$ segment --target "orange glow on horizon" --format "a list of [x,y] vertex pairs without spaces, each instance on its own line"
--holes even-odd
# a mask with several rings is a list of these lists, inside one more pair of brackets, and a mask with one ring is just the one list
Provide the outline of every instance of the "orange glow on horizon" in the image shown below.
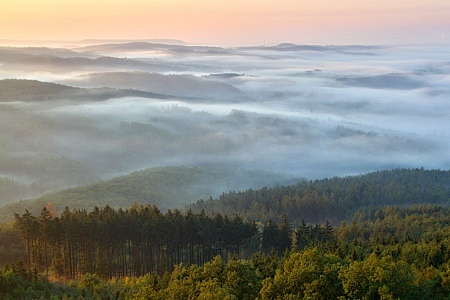
[[232,0],[225,2],[198,0],[173,0],[155,1],[133,0],[125,1],[113,0],[106,2],[94,0],[33,0],[0,0],[0,39],[23,40],[75,40],[93,38],[117,39],[173,38],[193,42],[219,44],[251,44],[260,43],[264,40],[271,42],[287,41],[301,43],[382,43],[390,40],[398,42],[398,37],[404,37],[406,43],[419,38],[431,38],[429,34],[439,36],[450,36],[450,2],[445,0],[429,0],[392,1],[320,0],[304,2],[293,0],[280,0],[275,2],[266,0]]

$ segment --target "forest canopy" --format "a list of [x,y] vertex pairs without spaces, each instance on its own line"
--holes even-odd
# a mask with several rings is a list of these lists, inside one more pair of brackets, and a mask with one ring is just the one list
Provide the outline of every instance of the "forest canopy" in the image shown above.
[[311,181],[302,181],[294,185],[269,187],[255,190],[251,189],[243,192],[233,192],[221,195],[218,199],[200,200],[188,207],[194,211],[199,212],[203,210],[208,213],[218,212],[230,215],[239,214],[243,219],[267,222],[270,219],[278,221],[285,212],[297,224],[303,220],[308,223],[324,223],[328,221],[336,225],[340,224],[342,221],[351,219],[353,213],[361,210],[388,206],[410,206],[416,204],[431,204],[450,205],[450,171],[415,169],[395,169],[354,176],[328,178]]
[[[128,208],[95,207],[92,211],[65,208],[61,214],[45,206],[37,216],[29,212],[15,214],[15,226],[3,225],[0,232],[1,250],[10,254],[1,256],[9,259],[0,272],[2,280],[1,296],[6,299],[22,297],[26,299],[54,297],[72,299],[85,298],[134,299],[138,298],[169,299],[334,299],[341,297],[349,299],[446,299],[450,292],[449,270],[450,252],[449,171],[414,169],[396,169],[357,176],[300,182],[294,185],[283,186],[223,194],[217,199],[202,200],[183,211],[176,209],[163,213],[155,206],[135,204]],[[246,205],[259,202],[258,214],[251,214]],[[208,209],[197,212],[193,209],[208,204]],[[233,212],[233,207],[238,207],[241,213]],[[315,202],[319,205],[310,207]]]
[[[172,233],[165,231],[153,231],[150,242],[159,254],[142,261],[138,248],[144,246],[138,242],[139,235],[124,237],[125,230],[100,238],[98,242],[85,243],[72,226],[71,244],[64,240],[57,242],[55,238],[45,234],[53,231],[53,235],[58,236],[65,231],[64,226],[57,227],[50,225],[60,219],[49,216],[45,208],[39,217],[33,217],[28,214],[16,217],[23,238],[31,238],[25,243],[33,257],[29,257],[33,269],[28,269],[22,264],[11,264],[0,271],[1,283],[0,296],[6,299],[22,298],[91,299],[321,299],[447,299],[450,289],[448,261],[450,260],[449,207],[428,206],[400,207],[385,207],[359,213],[351,223],[335,228],[328,224],[322,225],[303,224],[298,227],[292,227],[286,218],[278,224],[266,224],[261,232],[242,229],[253,227],[236,217],[231,221],[224,217],[209,218],[205,215],[170,213],[163,215],[154,207],[133,207],[129,210],[116,212],[108,207],[90,212],[65,212],[65,216],[73,216],[72,222],[78,222],[80,232],[97,228],[95,233],[86,235],[87,240],[100,232],[117,225],[105,216],[122,218],[121,229],[141,214],[156,216],[147,220],[166,222],[172,220]],[[223,256],[228,241],[222,244],[216,235],[199,235],[205,228],[216,228],[222,230],[219,236],[232,238],[229,249],[237,255]],[[251,248],[252,243],[240,244],[240,237],[247,238],[246,234],[233,236],[237,232],[252,234],[261,241],[260,248]],[[180,240],[187,242],[184,246],[165,242],[176,241],[173,235],[184,226],[192,235]],[[25,229],[28,222],[38,224],[40,236],[30,237]],[[148,263],[150,258],[156,268],[153,272],[135,273]],[[290,233],[283,255],[275,249],[285,237],[285,233]],[[59,269],[61,277],[76,276],[76,281],[54,281]],[[166,263],[184,257],[186,261],[173,264],[171,268],[161,272]],[[250,257],[240,258],[239,251],[245,252],[252,249],[253,253]],[[217,255],[206,259],[206,255],[215,249]],[[194,221],[195,227],[187,226],[187,222]],[[109,253],[116,257],[110,261]],[[187,261],[193,257],[194,265]],[[184,223],[179,228],[176,221]],[[50,251],[54,255],[49,255],[43,250]],[[63,264],[73,259],[73,263]]]

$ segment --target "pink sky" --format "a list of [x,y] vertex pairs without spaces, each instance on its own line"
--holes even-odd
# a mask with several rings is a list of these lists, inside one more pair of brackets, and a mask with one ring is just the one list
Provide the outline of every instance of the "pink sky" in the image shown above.
[[204,0],[165,0],[157,1],[145,0],[109,1],[87,0],[0,0],[0,40],[69,40],[92,39],[150,39],[157,38],[180,39],[187,42],[218,45],[271,44],[283,42],[292,42],[300,44],[325,44],[450,43],[450,0],[400,0],[392,1],[380,0],[376,1],[368,0],[279,0],[275,1],[261,0],[230,0],[226,1]]

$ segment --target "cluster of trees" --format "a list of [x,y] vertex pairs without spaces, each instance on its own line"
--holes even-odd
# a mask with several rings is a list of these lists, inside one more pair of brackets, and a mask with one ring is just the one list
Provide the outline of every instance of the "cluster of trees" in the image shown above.
[[89,213],[85,210],[64,210],[60,217],[54,215],[45,207],[37,218],[28,212],[21,215],[15,214],[17,227],[26,249],[28,267],[32,272],[50,274],[56,278],[73,279],[87,273],[94,273],[102,277],[115,277],[138,276],[148,273],[162,273],[172,270],[173,266],[181,262],[201,265],[218,255],[225,259],[231,255],[241,257],[243,244],[256,234],[255,224],[245,223],[237,216],[232,219],[218,214],[211,218],[203,214],[195,214],[190,211],[183,215],[177,209],[163,214],[154,206],[135,206],[126,210],[120,209],[116,211],[108,206],[102,209],[97,208]]
[[201,200],[188,207],[197,212],[203,210],[209,213],[219,212],[230,215],[239,214],[243,219],[266,222],[270,219],[279,221],[284,213],[288,213],[292,221],[298,225],[302,220],[308,223],[322,224],[329,220],[332,224],[338,224],[342,221],[351,218],[352,214],[364,208],[374,208],[388,205],[441,204],[447,205],[450,198],[450,171],[415,169],[394,169],[396,170],[380,171],[359,176],[343,177],[337,177],[312,181],[304,181],[295,185],[266,188],[223,194],[217,199]]
[[[407,208],[389,207],[359,211],[348,225],[344,223],[335,229],[331,224],[316,225],[303,223],[295,229],[284,214],[279,223],[271,221],[260,227],[244,222],[236,216],[232,221],[218,214],[213,219],[203,214],[169,212],[164,215],[154,207],[135,206],[128,210],[115,211],[108,207],[90,212],[65,210],[61,217],[55,217],[45,208],[38,218],[28,214],[16,215],[18,227],[28,249],[29,271],[19,265],[5,268],[1,273],[2,278],[1,297],[13,299],[18,295],[25,295],[29,298],[60,298],[75,299],[82,298],[137,299],[278,299],[335,299],[341,297],[353,299],[446,299],[450,292],[450,270],[447,263],[450,259],[450,238],[449,207],[425,205]],[[146,258],[153,261],[153,269],[144,270],[144,256],[132,257],[143,246],[136,239],[143,234],[147,236],[154,255]],[[238,259],[245,240],[260,235],[260,245],[249,259]],[[59,266],[61,279],[73,277],[77,279],[66,284],[54,284],[38,274],[56,274]],[[140,264],[141,272],[132,269]],[[62,261],[67,261],[66,267],[57,263]],[[178,262],[174,261],[177,255],[182,259]]]
[[334,230],[333,226],[328,221],[325,225],[311,224],[306,224],[303,220],[297,228],[292,225],[287,214],[284,213],[279,224],[271,220],[266,223],[263,228],[260,235],[261,243],[259,250],[265,253],[269,253],[273,251],[278,254],[281,254],[288,250],[304,249],[308,247],[322,245],[320,246],[325,246],[335,241]]
[[365,257],[372,252],[379,253],[388,245],[389,255],[402,260],[408,264],[418,266],[423,269],[434,268],[446,268],[450,258],[450,228],[449,223],[450,207],[420,205],[408,208],[394,207],[388,207],[358,212],[350,224],[343,223],[336,232],[336,236],[339,247],[338,252],[349,254],[351,258],[357,260]]
[[135,205],[129,209],[117,211],[108,206],[102,209],[96,208],[91,212],[65,209],[61,216],[56,216],[50,208],[44,207],[39,216],[35,217],[28,211],[21,215],[15,214],[17,230],[24,244],[26,255],[26,262],[29,270],[37,274],[43,273],[59,279],[75,279],[86,273],[94,273],[103,278],[138,276],[148,273],[163,273],[172,270],[175,265],[182,263],[202,265],[216,256],[222,257],[225,261],[234,255],[238,258],[247,257],[260,252],[281,254],[291,249],[303,249],[312,245],[325,245],[335,240],[333,226],[329,223],[322,225],[314,225],[303,222],[298,228],[294,228],[286,213],[278,224],[270,220],[267,224],[244,222],[237,214],[231,219],[218,213],[211,218],[204,213],[194,214],[191,210],[184,214],[178,210],[170,211],[164,214],[155,206]]
[[13,221],[8,223],[0,223],[0,267],[11,263],[17,261],[26,261],[26,257],[25,250],[17,229]]
[[450,271],[446,263],[438,267],[422,267],[410,264],[401,257],[391,255],[393,246],[386,245],[359,260],[355,260],[348,256],[343,257],[331,251],[316,247],[291,252],[281,257],[263,254],[254,255],[251,259],[231,259],[226,262],[219,256],[201,266],[180,264],[171,271],[162,275],[150,274],[134,277],[104,279],[96,274],[85,274],[76,281],[71,281],[65,284],[49,282],[46,277],[32,276],[22,267],[12,266],[0,271],[0,298],[5,299],[174,299],[339,299],[447,299],[450,292]]
[[[163,214],[154,206],[133,205],[130,209],[95,208],[92,212],[65,209],[61,215],[55,215],[51,209],[44,208],[37,218],[28,212],[16,216],[16,228],[26,249],[25,264],[9,266],[0,271],[2,285],[0,289],[2,299],[33,298],[98,299],[346,299],[447,299],[450,294],[450,229],[448,200],[449,172],[416,170],[394,170],[350,178],[338,178],[302,183],[298,185],[223,195],[216,205],[232,209],[237,204],[245,213],[230,218],[218,212],[211,214],[189,210],[185,213],[175,210]],[[288,197],[301,197],[315,193],[324,199],[319,207],[331,211],[327,204],[336,209],[336,215],[350,216],[338,226],[331,222],[313,223],[311,219],[297,220],[303,213],[296,210],[286,211],[290,204]],[[263,201],[264,197],[274,200],[271,205],[268,201],[252,216],[244,207],[251,202],[250,195],[254,202]],[[14,229],[3,225],[0,238],[14,241]],[[356,208],[349,210],[348,204],[353,203]],[[416,202],[433,204],[409,205]],[[279,213],[279,218],[268,217]],[[262,219],[253,219],[258,213]]]
[[[45,208],[38,218],[28,214],[16,215],[18,228],[27,248],[29,269],[22,265],[15,265],[5,268],[1,274],[3,282],[9,283],[0,295],[7,299],[22,294],[35,298],[65,297],[69,299],[88,298],[135,299],[335,299],[342,297],[353,299],[446,299],[450,293],[450,225],[448,218],[450,207],[426,205],[409,207],[387,207],[360,211],[350,223],[335,228],[329,223],[318,225],[302,223],[297,227],[292,226],[287,215],[283,215],[279,223],[270,221],[266,224],[245,223],[237,216],[231,220],[218,214],[213,218],[202,214],[170,212],[164,215],[155,207],[136,206],[126,210],[114,210],[108,207],[90,212],[65,210],[61,217],[55,217]],[[257,240],[255,249],[247,244],[245,251],[253,251],[245,260],[240,257],[246,241]],[[46,279],[54,276],[67,283],[51,283]]]

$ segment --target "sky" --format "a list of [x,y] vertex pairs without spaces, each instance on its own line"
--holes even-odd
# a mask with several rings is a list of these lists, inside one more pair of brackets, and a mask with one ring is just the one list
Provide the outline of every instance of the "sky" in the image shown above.
[[40,41],[45,40],[73,41],[87,39],[178,39],[192,43],[226,46],[273,44],[284,42],[303,44],[432,44],[450,43],[450,0],[340,0],[279,0],[275,1],[263,0],[231,0],[223,1],[201,0],[129,0],[125,1],[113,0],[0,0],[0,40]]

